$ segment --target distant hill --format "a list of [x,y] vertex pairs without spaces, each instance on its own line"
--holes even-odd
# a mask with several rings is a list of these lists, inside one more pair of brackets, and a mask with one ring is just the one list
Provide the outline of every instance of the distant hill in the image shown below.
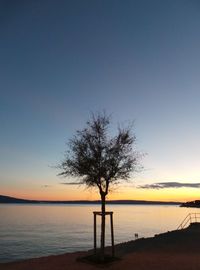
[[8,196],[0,195],[0,203],[35,203],[38,201],[30,200],[20,199]]
[[200,200],[194,200],[196,201],[185,202],[187,203],[183,203],[179,206],[184,207],[189,207],[200,208]]
[[[57,201],[33,200],[29,200],[25,199],[15,198],[8,196],[0,195],[0,203],[13,203],[24,204],[28,203],[35,204],[43,203],[54,204],[99,204],[102,202],[98,200],[92,201],[83,200],[69,201]],[[154,201],[136,200],[111,200],[106,202],[108,203],[106,204],[129,204],[148,205],[146,204],[155,205],[179,205],[182,203],[178,202],[168,202]]]

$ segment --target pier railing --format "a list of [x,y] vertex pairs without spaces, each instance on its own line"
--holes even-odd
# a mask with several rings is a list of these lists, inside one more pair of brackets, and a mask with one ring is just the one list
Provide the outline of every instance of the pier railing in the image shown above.
[[200,213],[189,213],[181,223],[178,227],[177,230],[186,228],[186,227],[192,223],[196,222],[200,222]]

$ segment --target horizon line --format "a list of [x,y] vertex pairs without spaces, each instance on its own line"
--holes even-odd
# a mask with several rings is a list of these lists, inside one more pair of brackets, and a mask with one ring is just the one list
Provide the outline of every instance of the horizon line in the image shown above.
[[[27,202],[44,203],[81,203],[79,202],[86,203],[101,203],[101,200],[44,200],[42,199],[38,200],[28,199],[24,199],[16,197],[8,196],[9,195],[4,195],[0,194],[0,197],[4,197],[11,200],[18,200],[22,202]],[[141,200],[135,199],[119,199],[115,200],[106,200],[107,203],[115,203],[119,202],[120,203],[125,202],[129,203],[133,202],[153,203],[162,203],[166,204],[169,203],[176,204],[180,204],[183,202],[175,201],[161,201],[149,200],[139,199]]]

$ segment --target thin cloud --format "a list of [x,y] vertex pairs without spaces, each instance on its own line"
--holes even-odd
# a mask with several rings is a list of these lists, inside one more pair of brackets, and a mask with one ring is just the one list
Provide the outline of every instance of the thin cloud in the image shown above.
[[66,185],[82,185],[84,183],[78,182],[63,182],[59,184]]
[[190,188],[200,188],[200,183],[188,183],[172,182],[159,182],[161,183],[156,183],[144,185],[138,187],[138,188],[147,189],[156,189],[173,188],[181,188],[185,187]]

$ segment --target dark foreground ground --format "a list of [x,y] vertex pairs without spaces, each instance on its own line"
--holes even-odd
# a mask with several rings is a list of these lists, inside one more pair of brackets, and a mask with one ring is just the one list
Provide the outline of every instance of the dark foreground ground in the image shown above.
[[85,270],[107,268],[111,270],[125,269],[127,270],[131,269],[140,270],[191,270],[200,270],[200,223],[192,223],[187,229],[169,232],[150,238],[145,238],[116,245],[116,254],[120,259],[106,265],[96,265],[79,261],[77,259],[87,255],[87,252],[68,253],[66,254],[32,259],[14,263],[0,264],[0,270],[59,270],[63,269],[72,270]]

